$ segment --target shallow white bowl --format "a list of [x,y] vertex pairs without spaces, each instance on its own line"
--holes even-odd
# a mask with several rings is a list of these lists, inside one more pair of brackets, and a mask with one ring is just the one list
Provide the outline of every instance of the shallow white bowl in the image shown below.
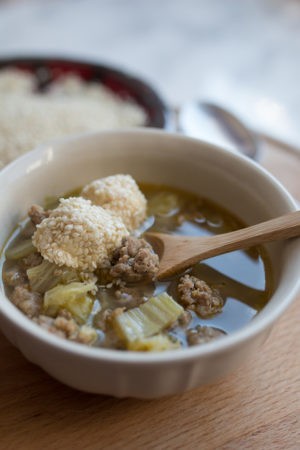
[[[18,221],[25,216],[27,208],[34,202],[42,202],[45,196],[61,194],[96,178],[116,173],[130,173],[139,181],[161,183],[183,188],[203,195],[223,205],[247,223],[252,224],[295,210],[295,203],[285,189],[261,167],[244,157],[190,138],[152,130],[128,131],[93,134],[47,144],[24,156],[5,168],[0,174],[1,201],[0,206],[0,249]],[[267,305],[246,327],[230,335],[205,345],[181,350],[149,354],[91,348],[63,340],[47,332],[25,317],[5,296],[1,287],[0,295],[0,326],[7,338],[31,361],[62,382],[80,390],[123,397],[153,398],[182,392],[213,380],[233,370],[260,347],[268,335],[273,325],[293,299],[299,286],[300,252],[300,239],[295,239],[288,242],[272,244],[269,249],[274,269],[275,292]]]

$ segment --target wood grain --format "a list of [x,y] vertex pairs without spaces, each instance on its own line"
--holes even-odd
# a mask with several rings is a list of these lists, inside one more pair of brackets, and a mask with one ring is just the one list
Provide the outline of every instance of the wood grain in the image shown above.
[[[26,361],[21,354],[0,334],[0,450],[82,449],[205,449],[246,450],[250,449],[295,450],[300,449],[300,345],[299,332],[300,294],[297,299],[276,325],[268,340],[259,353],[233,374],[218,382],[181,395],[154,401],[123,400],[81,393],[64,386],[52,379],[40,369]],[[299,158],[293,155],[293,164],[286,163],[287,155],[281,155],[280,150],[267,148],[261,162],[275,172],[284,183],[288,184],[296,197],[300,200]]]

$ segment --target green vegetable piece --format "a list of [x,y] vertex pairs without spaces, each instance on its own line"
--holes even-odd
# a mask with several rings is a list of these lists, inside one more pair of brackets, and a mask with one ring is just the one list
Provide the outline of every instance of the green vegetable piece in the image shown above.
[[167,327],[174,323],[184,310],[173,298],[166,293],[161,294],[151,298],[145,303],[135,308],[129,310],[115,317],[113,321],[113,325],[116,332],[119,336],[127,342],[131,342],[136,340],[140,340],[154,335],[160,332]]
[[45,314],[49,316],[55,317],[61,309],[67,309],[78,323],[84,323],[87,319],[91,311],[94,301],[88,292],[94,291],[96,287],[94,283],[87,283],[73,282],[66,285],[59,285],[45,292],[43,309]]
[[180,204],[178,196],[173,193],[167,192],[161,192],[151,197],[148,201],[148,214],[158,216],[170,216],[178,213],[180,208]]
[[55,264],[51,263],[44,259],[43,262],[37,266],[34,267],[27,270],[27,274],[30,284],[32,290],[40,293],[44,293],[55,286],[59,284],[67,284],[76,281],[80,281],[79,275],[75,270],[65,267],[59,267]]
[[17,260],[25,257],[36,251],[36,248],[33,246],[31,238],[20,242],[7,249],[5,253],[6,258],[12,260]]
[[138,339],[128,343],[127,348],[128,350],[137,351],[145,351],[149,352],[162,351],[170,350],[180,348],[180,341],[172,341],[168,335],[159,334],[148,338]]

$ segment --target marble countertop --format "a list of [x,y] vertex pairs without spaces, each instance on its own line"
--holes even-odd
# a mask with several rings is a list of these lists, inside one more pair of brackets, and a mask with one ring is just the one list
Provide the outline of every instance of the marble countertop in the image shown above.
[[154,85],[169,104],[179,105],[197,98],[213,100],[237,113],[252,127],[300,146],[300,128],[298,124],[300,117],[300,2],[296,0],[184,0],[154,0],[150,2],[135,0],[66,0],[0,1],[0,56],[17,55],[50,55],[69,56],[93,60],[123,68],[143,77]]

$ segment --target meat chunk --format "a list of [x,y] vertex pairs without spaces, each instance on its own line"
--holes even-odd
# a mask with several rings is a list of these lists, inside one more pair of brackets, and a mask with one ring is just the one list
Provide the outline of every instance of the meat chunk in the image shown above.
[[24,227],[20,232],[20,235],[26,239],[32,238],[33,235],[36,229],[36,225],[30,220],[29,220]]
[[195,277],[187,274],[181,278],[178,287],[180,302],[183,306],[195,311],[200,317],[205,317],[210,316],[221,311],[224,304],[224,300],[217,289],[212,289],[206,282]]
[[75,339],[74,340],[79,343],[85,344],[86,345],[90,345],[94,344],[97,339],[97,333],[95,329],[91,327],[86,325],[82,325],[79,329],[78,333]]
[[224,336],[226,333],[216,328],[204,326],[197,325],[196,327],[191,329],[187,330],[186,335],[189,346],[199,345],[203,344],[220,337]]
[[130,308],[137,306],[142,302],[144,297],[142,293],[138,290],[134,288],[126,287],[121,287],[121,288],[115,291],[115,296],[118,301],[118,303],[125,307]]
[[110,308],[103,310],[102,310],[96,315],[94,319],[93,324],[96,328],[100,329],[105,332],[108,331],[109,327],[108,326],[110,322],[112,311],[112,309],[108,309]]
[[183,327],[187,327],[191,321],[192,319],[192,315],[190,311],[184,311],[178,319],[178,324]]
[[26,315],[31,318],[38,316],[40,313],[42,305],[42,297],[39,293],[35,292],[31,292],[28,285],[16,286],[11,296],[11,301]]
[[5,270],[3,270],[3,282],[9,286],[14,287],[22,285],[27,284],[28,281],[27,278],[25,271],[18,267],[12,267],[12,268]]
[[51,333],[56,335],[62,338],[66,338],[66,333],[62,330],[61,330],[56,327],[55,326],[54,321],[55,319],[45,315],[41,315],[38,317],[33,319],[33,321]]
[[26,270],[36,266],[42,263],[43,259],[41,255],[37,252],[34,252],[23,258],[22,261],[22,267]]
[[150,244],[143,239],[139,239],[134,237],[127,237],[122,240],[121,246],[114,252],[112,262],[112,267],[110,270],[110,274],[112,278],[119,278],[127,282],[131,283],[143,281],[149,281],[155,279],[159,266],[159,259],[157,254],[155,254]]
[[38,205],[34,204],[29,208],[28,213],[28,215],[34,225],[37,225],[41,223],[45,218],[49,217],[50,212],[46,210],[44,210],[44,208]]
[[94,343],[97,338],[97,334],[95,329],[85,325],[81,326],[77,325],[71,314],[67,310],[62,310],[56,318],[52,318],[45,315],[41,315],[34,319],[35,323],[36,323],[51,333],[62,338],[67,339],[81,343],[86,344],[90,344]]
[[153,293],[155,288],[154,284],[145,285],[137,286],[132,287],[120,286],[120,288],[115,291],[115,296],[120,306],[124,306],[128,309],[136,307],[145,302]]

